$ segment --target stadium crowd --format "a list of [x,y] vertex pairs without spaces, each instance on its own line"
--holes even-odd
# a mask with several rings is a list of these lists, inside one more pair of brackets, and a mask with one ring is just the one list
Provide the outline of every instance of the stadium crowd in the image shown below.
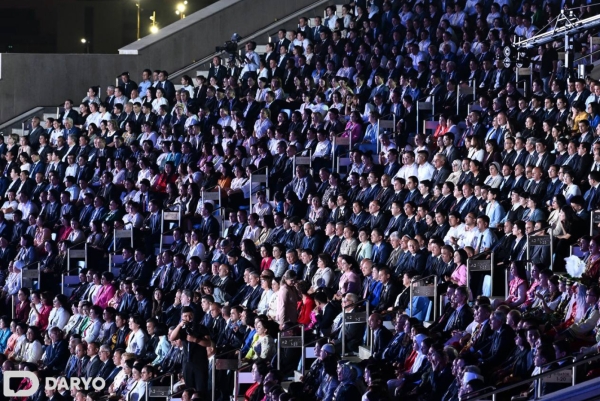
[[[250,365],[255,384],[243,391],[246,401],[331,400],[453,400],[488,386],[500,387],[561,366],[566,356],[598,353],[600,238],[590,236],[591,213],[600,208],[600,81],[571,77],[558,60],[562,38],[533,50],[534,72],[524,91],[517,85],[514,68],[506,68],[498,57],[515,36],[531,38],[565,6],[584,19],[599,10],[578,1],[456,1],[430,2],[355,0],[337,18],[335,7],[326,7],[325,17],[300,18],[296,31],[281,30],[260,56],[248,42],[243,59],[214,57],[208,76],[183,77],[178,91],[165,70],[144,70],[138,85],[125,71],[118,86],[108,86],[104,97],[92,86],[81,102],[66,101],[58,118],[32,119],[29,136],[0,138],[0,259],[3,287],[0,296],[0,360],[2,371],[27,370],[41,377],[103,377],[108,387],[102,392],[40,389],[31,397],[11,397],[11,401],[142,400],[151,386],[169,385],[171,374],[182,399],[210,399],[215,356],[233,350]],[[277,354],[276,335],[300,335],[315,343],[316,359],[299,381],[282,388],[282,381],[299,368],[300,349],[285,348]],[[408,296],[410,284],[434,276],[443,301],[438,318],[430,313],[430,298]],[[487,258],[494,253],[494,286],[483,291],[484,278],[475,275],[467,282],[466,262],[470,258]],[[156,252],[163,230],[161,211],[180,211],[182,217],[170,244]],[[565,275],[565,261],[576,244],[586,269],[580,279]],[[216,396],[223,401],[233,393],[232,372],[216,370]],[[67,249],[87,244],[87,265],[81,269],[68,264]],[[341,352],[355,354],[372,332],[371,357],[361,363],[350,363]],[[527,256],[527,237],[552,232],[554,247],[535,247]],[[39,266],[39,290],[22,285],[21,271]],[[586,56],[590,36],[598,36],[598,28],[575,36],[575,51]],[[367,303],[371,313],[364,323],[343,325],[342,314],[364,311]],[[134,230],[134,247],[122,238],[113,239],[113,230]],[[534,385],[512,391],[515,400],[533,397]],[[60,286],[62,275],[78,275],[81,282],[72,288]],[[598,377],[600,365],[590,363],[578,379]],[[5,382],[10,389],[29,389],[33,383],[27,379]],[[108,272],[108,255],[121,254],[124,263]],[[417,121],[417,103],[432,102],[436,114],[421,110]],[[207,192],[220,192],[221,204],[202,200]],[[425,117],[440,123],[431,133],[422,129]],[[248,179],[256,172],[269,175],[266,185]],[[378,129],[383,120],[396,123],[390,132]],[[543,394],[562,388],[560,384],[545,383]],[[293,163],[296,156],[310,157],[310,165]],[[351,147],[334,144],[339,137],[351,139]],[[504,294],[504,274],[508,269],[510,281]]]

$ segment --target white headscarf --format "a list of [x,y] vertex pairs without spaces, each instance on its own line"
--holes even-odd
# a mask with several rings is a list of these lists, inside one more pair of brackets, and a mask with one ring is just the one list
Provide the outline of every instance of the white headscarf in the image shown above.
[[426,361],[427,355],[422,353],[421,349],[422,343],[422,341],[428,337],[424,334],[419,334],[415,336],[415,341],[417,342],[418,348],[418,353],[414,363],[411,368],[411,373],[417,373],[420,368],[425,361]]

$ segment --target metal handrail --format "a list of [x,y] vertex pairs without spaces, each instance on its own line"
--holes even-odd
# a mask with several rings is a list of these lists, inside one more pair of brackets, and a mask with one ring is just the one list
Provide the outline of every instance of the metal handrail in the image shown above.
[[530,236],[537,233],[542,232],[546,232],[549,228],[553,228],[549,225],[544,227],[533,231],[525,235]]
[[361,300],[349,305],[346,305],[346,308],[353,307],[357,306],[366,302],[367,300],[368,299],[365,299]]
[[173,374],[169,372],[168,373],[164,373],[163,375],[153,378],[152,379],[148,381],[148,383],[156,381],[163,378],[164,377],[168,376],[172,376]]
[[416,279],[411,279],[411,284],[414,283],[427,280],[428,279],[433,277],[437,277],[437,275],[433,274],[428,276]]
[[549,366],[550,366],[561,361],[568,360],[569,360],[573,362],[578,358],[575,356],[568,356],[561,358],[545,364],[540,368],[543,368]]
[[550,376],[560,370],[573,369],[573,376],[572,380],[575,384],[576,376],[576,367],[586,364],[592,361],[600,359],[600,352],[587,357],[585,357],[570,364],[561,366],[556,369],[538,374],[527,379],[495,389],[493,391],[477,395],[470,395],[471,393],[466,394],[465,396],[461,397],[461,401],[474,401],[483,398],[487,398],[491,396],[494,401],[498,393],[525,386],[537,380]]
[[234,399],[237,399],[239,389],[238,380],[238,372],[244,369],[250,365],[250,363],[243,364],[241,357],[241,346],[240,348],[232,349],[228,351],[222,353],[218,355],[213,356],[213,367],[211,377],[211,384],[212,382],[211,390],[212,400],[215,400],[216,381],[217,359],[231,359],[229,358],[219,358],[225,355],[231,354],[233,352],[238,352],[237,357],[237,369],[233,370],[234,382]]
[[300,323],[298,323],[294,325],[286,328],[285,329],[280,331],[281,332],[287,332],[292,330],[298,327],[304,327],[304,324]]
[[437,291],[438,287],[438,276],[434,274],[425,277],[416,279],[412,279],[409,286],[409,316],[412,317],[413,311],[413,284],[421,282],[429,279],[433,277],[434,281],[433,286],[434,293],[433,294],[433,319],[435,320],[437,317],[437,301],[438,295]]
[[41,261],[34,261],[36,262],[32,262],[26,265],[21,267],[20,269],[21,271],[30,267],[34,265],[39,264],[37,265],[41,264]]
[[220,354],[213,357],[216,359],[218,359],[223,356],[229,354],[233,352],[240,351],[241,351],[242,348],[241,347],[239,348],[233,349]]

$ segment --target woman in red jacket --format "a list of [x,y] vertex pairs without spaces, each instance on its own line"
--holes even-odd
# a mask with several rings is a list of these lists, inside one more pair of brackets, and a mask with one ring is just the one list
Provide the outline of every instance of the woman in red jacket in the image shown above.
[[305,324],[305,327],[309,325],[311,321],[311,313],[315,308],[316,305],[311,295],[307,294],[310,288],[310,283],[307,281],[300,281],[296,283],[296,287],[301,295],[301,300],[299,303],[299,307],[298,324]]

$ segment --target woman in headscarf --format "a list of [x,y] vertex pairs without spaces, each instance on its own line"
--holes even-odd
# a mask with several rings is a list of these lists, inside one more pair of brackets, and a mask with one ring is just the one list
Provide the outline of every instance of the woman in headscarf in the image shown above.
[[352,401],[359,401],[361,398],[361,392],[355,384],[357,373],[355,368],[347,361],[339,361],[337,369],[337,377],[339,384],[333,393],[333,399],[337,400]]
[[[433,341],[424,334],[416,334],[413,339],[413,353],[417,353],[410,368],[398,374],[397,379],[388,380],[387,384],[390,394],[395,394],[399,390],[410,391],[414,382],[420,379],[421,375],[428,369],[428,363],[427,354]],[[407,360],[411,358],[412,354],[407,358]]]

